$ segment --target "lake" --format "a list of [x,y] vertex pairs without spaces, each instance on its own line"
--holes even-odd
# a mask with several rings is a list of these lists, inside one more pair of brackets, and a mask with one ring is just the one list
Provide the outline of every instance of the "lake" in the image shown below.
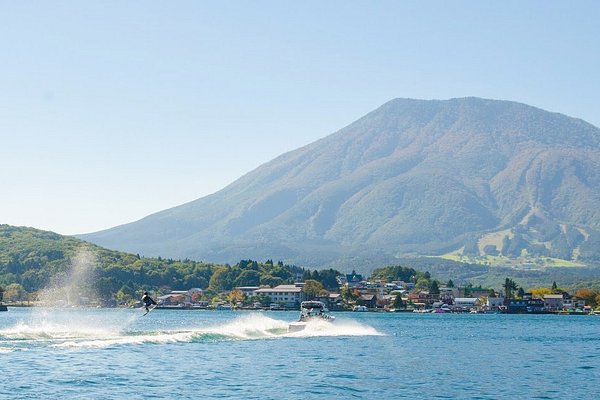
[[155,310],[142,318],[140,309],[68,309],[11,308],[0,314],[0,399],[190,399],[205,398],[278,399],[331,399],[335,398],[388,399],[410,398],[471,399],[530,398],[545,399],[598,398],[600,377],[600,316],[375,313],[335,313],[335,324],[319,323],[301,332],[287,333],[287,324],[297,318],[296,312],[175,311]]

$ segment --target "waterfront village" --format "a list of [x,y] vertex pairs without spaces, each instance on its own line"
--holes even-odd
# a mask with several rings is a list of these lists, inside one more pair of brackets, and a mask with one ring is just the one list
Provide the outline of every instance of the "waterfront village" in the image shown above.
[[[510,279],[506,279],[503,292],[468,285],[462,288],[455,287],[451,280],[444,286],[438,286],[436,280],[434,285],[424,289],[412,282],[367,279],[353,271],[351,274],[342,275],[337,278],[338,290],[328,291],[315,281],[281,284],[273,287],[267,286],[242,286],[233,288],[209,299],[209,294],[200,288],[170,291],[163,294],[150,292],[156,299],[158,309],[173,310],[268,310],[272,311],[287,310],[298,310],[302,301],[309,300],[322,301],[329,310],[335,311],[413,312],[418,313],[472,313],[549,314],[600,315],[600,294],[592,290],[586,289],[579,290],[573,295],[556,287],[532,289],[531,293],[525,292]],[[78,296],[77,300],[67,302],[63,301],[50,305],[73,307],[142,307],[141,301],[125,303],[120,302],[115,298],[94,301],[87,297]],[[17,303],[4,295],[4,300],[15,306],[34,305],[43,305],[38,302]],[[7,306],[2,301],[2,294],[0,290],[0,311],[7,311]]]
[[[332,311],[367,311],[433,313],[498,313],[521,314],[530,313],[541,314],[558,313],[556,314],[600,315],[600,309],[596,310],[584,299],[559,290],[549,293],[509,293],[508,298],[494,290],[470,287],[462,288],[451,286],[437,287],[433,290],[419,290],[414,283],[399,281],[367,281],[359,274],[353,273],[339,277],[340,289],[337,293],[321,290],[319,294],[309,295],[304,283],[284,284],[273,287],[246,286],[235,288],[226,294],[228,301],[218,301],[210,302],[202,299],[203,289],[195,288],[184,291],[173,291],[158,297],[158,307],[164,309],[270,310],[297,310],[303,300],[320,300]],[[513,282],[507,278],[507,283]]]

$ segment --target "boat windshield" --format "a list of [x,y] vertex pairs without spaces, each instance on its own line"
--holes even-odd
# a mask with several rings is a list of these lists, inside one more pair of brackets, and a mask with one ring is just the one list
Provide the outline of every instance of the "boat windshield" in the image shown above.
[[306,309],[324,309],[325,307],[324,303],[315,301],[307,301],[301,303],[301,308]]
[[301,302],[301,312],[300,319],[306,319],[319,316],[324,317],[326,312],[328,311],[324,304],[320,302],[310,301],[312,302]]

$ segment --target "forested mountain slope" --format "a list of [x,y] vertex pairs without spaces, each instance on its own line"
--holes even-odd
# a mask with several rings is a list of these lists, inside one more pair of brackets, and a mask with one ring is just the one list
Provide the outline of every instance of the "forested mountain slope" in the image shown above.
[[[250,172],[220,191],[192,202],[151,215],[139,221],[81,237],[105,247],[148,255],[230,262],[245,258],[264,259],[271,258],[311,266],[363,264],[383,265],[398,256],[408,254],[439,254],[460,248],[467,252],[518,256],[524,253],[594,262],[600,257],[600,130],[586,122],[519,103],[475,98],[461,98],[442,101],[394,99],[337,132],[306,146],[282,155]],[[493,245],[485,241],[490,234],[500,235],[501,240]]]

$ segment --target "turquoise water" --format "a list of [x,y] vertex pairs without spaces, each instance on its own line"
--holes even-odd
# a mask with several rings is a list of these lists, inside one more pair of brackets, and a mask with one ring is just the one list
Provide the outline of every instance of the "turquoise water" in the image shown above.
[[140,310],[111,309],[66,310],[12,308],[0,315],[0,399],[185,399],[210,398],[273,399],[331,399],[335,398],[394,399],[404,398],[545,399],[598,398],[600,377],[600,316],[442,314],[337,313],[335,324],[317,324],[302,332],[287,334],[287,324],[297,317],[294,312],[170,311],[156,310],[142,318]]

